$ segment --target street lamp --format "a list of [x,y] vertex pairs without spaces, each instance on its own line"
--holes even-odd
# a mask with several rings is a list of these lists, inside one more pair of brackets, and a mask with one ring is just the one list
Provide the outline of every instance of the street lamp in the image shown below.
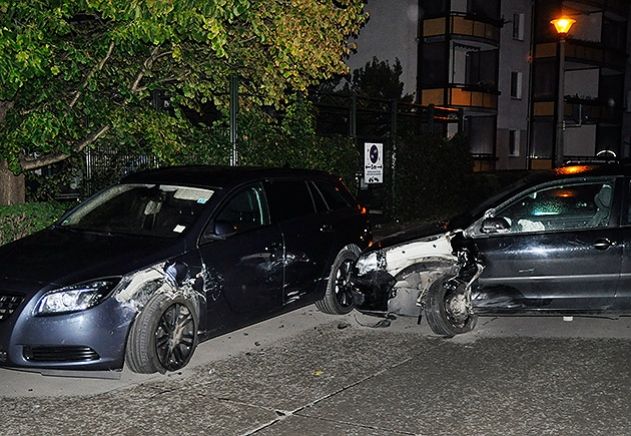
[[575,19],[565,16],[556,19],[549,21],[555,28],[559,36],[559,70],[557,110],[556,129],[555,156],[555,166],[559,167],[563,165],[564,145],[563,137],[564,133],[564,90],[565,56],[565,47],[566,39],[571,28],[576,21]]

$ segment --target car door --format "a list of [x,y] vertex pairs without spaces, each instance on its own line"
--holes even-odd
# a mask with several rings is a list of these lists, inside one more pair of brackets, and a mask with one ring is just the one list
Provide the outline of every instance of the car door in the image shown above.
[[224,320],[228,323],[237,322],[259,316],[279,309],[281,305],[281,293],[283,282],[283,246],[281,233],[278,227],[271,224],[263,184],[257,183],[238,189],[221,205],[204,232],[200,244],[199,252],[203,263],[203,272],[207,298],[208,318],[210,325],[215,320]]
[[556,311],[564,312],[581,311],[597,312],[611,308],[619,279],[622,254],[621,231],[618,225],[620,195],[614,195],[620,192],[620,179],[605,178],[595,180],[559,181],[532,189],[497,209],[494,215],[508,224],[503,233],[485,234],[475,229],[475,242],[486,266],[480,278],[474,304],[484,311],[493,312]]
[[367,231],[367,226],[366,221],[360,218],[360,213],[354,200],[341,183],[334,180],[317,180],[310,183],[312,193],[318,209],[325,210],[321,214],[323,222],[323,226],[322,232],[326,234],[327,238],[330,242],[330,263],[332,263],[334,258],[342,247],[350,243],[360,244],[361,238]]
[[325,273],[331,242],[332,229],[324,225],[322,218],[316,211],[313,198],[305,180],[301,179],[273,179],[266,182],[266,191],[269,199],[272,222],[279,225],[282,233],[284,245],[284,279],[283,304],[288,304],[304,298],[315,291],[318,283],[326,280]]

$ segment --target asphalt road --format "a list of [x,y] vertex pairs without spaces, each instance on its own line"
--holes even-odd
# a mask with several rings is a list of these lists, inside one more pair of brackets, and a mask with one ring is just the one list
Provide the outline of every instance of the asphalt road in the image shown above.
[[125,370],[120,380],[98,380],[49,377],[0,369],[0,432],[7,435],[119,434],[292,435],[422,435],[631,434],[631,320],[576,319],[568,323],[559,318],[481,319],[475,332],[446,341],[432,335],[425,322],[419,327],[413,319],[399,318],[386,328],[371,328],[377,319],[353,314],[340,318],[325,316],[310,307],[201,344],[190,368],[169,376],[136,376]]

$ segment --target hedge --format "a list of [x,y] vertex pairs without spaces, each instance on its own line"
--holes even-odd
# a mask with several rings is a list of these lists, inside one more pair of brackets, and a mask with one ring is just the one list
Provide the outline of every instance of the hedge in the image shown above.
[[54,202],[46,203],[31,203],[9,206],[0,206],[0,245],[13,241],[45,228],[58,219],[69,206],[68,204],[58,203]]

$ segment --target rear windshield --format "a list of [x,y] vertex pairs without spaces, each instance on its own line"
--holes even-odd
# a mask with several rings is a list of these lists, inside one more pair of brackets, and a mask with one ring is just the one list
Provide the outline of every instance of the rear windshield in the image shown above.
[[81,205],[61,222],[60,227],[108,233],[118,233],[173,238],[177,237],[195,222],[204,206],[212,196],[214,191],[206,189],[169,185],[147,184],[121,184],[110,188],[98,194],[92,199]]

